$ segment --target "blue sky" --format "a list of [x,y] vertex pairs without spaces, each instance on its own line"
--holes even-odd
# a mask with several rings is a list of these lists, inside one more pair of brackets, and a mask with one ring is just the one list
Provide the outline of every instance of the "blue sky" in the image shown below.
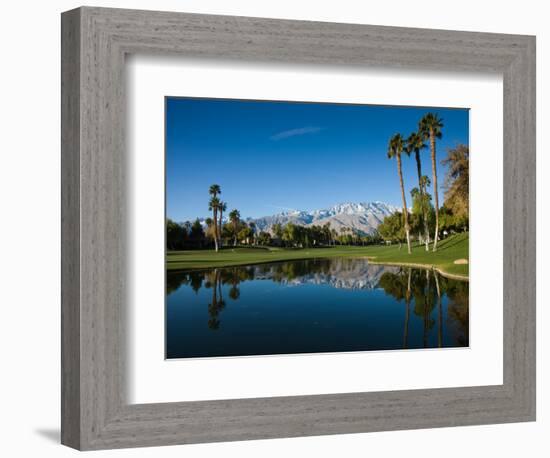
[[[428,108],[340,104],[283,102],[167,97],[166,102],[166,192],[167,217],[179,222],[208,216],[208,187],[214,183],[220,184],[223,198],[229,209],[238,208],[243,218],[265,216],[291,209],[310,210],[329,207],[340,202],[381,201],[401,207],[400,192],[396,161],[386,158],[388,139],[397,132],[407,136],[417,128],[418,120],[428,111],[436,112],[444,119],[443,138],[437,142],[438,162],[446,155],[446,150],[460,143],[469,144],[469,118],[467,109]],[[414,156],[403,155],[403,171],[409,207],[411,205],[409,190],[418,185]],[[422,152],[423,174],[432,175],[429,148]],[[439,192],[442,202],[445,168],[438,163]]]

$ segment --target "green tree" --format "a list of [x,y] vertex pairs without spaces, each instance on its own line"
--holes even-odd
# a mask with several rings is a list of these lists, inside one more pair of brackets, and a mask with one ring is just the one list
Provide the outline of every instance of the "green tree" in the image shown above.
[[238,231],[240,219],[240,213],[237,209],[233,209],[229,214],[229,218],[233,228],[233,236],[234,234],[233,245],[235,246],[237,245],[237,241]]
[[298,232],[298,226],[292,223],[288,223],[283,229],[282,239],[288,246],[292,246],[296,244],[297,240]]
[[245,224],[242,224],[239,232],[238,235],[239,240],[243,241],[247,244],[249,244],[250,239],[252,236],[252,232],[249,226]]
[[189,238],[194,244],[197,248],[201,248],[204,241],[205,237],[204,231],[201,223],[198,217],[193,223],[191,227]]
[[445,183],[445,195],[444,206],[450,210],[458,223],[459,221],[467,223],[469,218],[469,147],[461,144],[454,148],[448,150],[447,157],[440,162],[448,167]]
[[332,229],[330,230],[331,238],[332,241],[334,246],[336,244],[336,240],[338,236],[338,231],[337,233],[336,229]]
[[411,253],[410,234],[410,229],[408,221],[408,213],[405,193],[405,189],[402,171],[401,155],[404,150],[404,142],[401,134],[395,134],[390,140],[388,147],[387,155],[389,159],[396,158],[397,162],[397,167],[401,190],[403,209],[404,227],[406,236],[408,252],[409,254]]
[[439,208],[438,191],[436,151],[436,139],[440,139],[442,136],[443,120],[435,113],[427,113],[421,120],[419,124],[419,130],[424,140],[429,140],[430,146],[432,169],[433,190],[435,209],[435,225],[433,249],[434,253],[437,249],[439,226]]
[[258,244],[260,245],[267,246],[271,244],[271,236],[268,232],[262,231],[261,231],[258,236]]
[[275,237],[281,240],[282,240],[283,234],[283,228],[281,224],[279,223],[275,223],[272,227],[272,231]]
[[322,226],[322,234],[324,243],[328,245],[333,245],[333,239],[329,221]]
[[175,222],[170,219],[167,219],[166,224],[166,250],[180,250],[185,248],[185,243],[188,237],[188,232],[186,226],[179,224]]
[[[412,204],[411,221],[411,231],[426,231],[429,235],[429,231],[433,229],[434,225],[434,209],[431,200],[431,195],[427,192],[422,194],[419,189],[415,187],[411,191]],[[426,179],[430,180],[425,176],[422,177],[422,182]]]
[[378,232],[383,239],[387,241],[394,242],[399,242],[401,245],[401,241],[405,238],[405,234],[403,224],[403,218],[401,212],[397,211],[394,213],[384,218],[382,222],[378,227]]
[[[420,195],[420,202],[424,202],[423,196],[426,192],[424,185],[425,184],[422,173],[421,160],[420,151],[427,147],[422,136],[419,132],[412,132],[407,139],[407,151],[410,153],[414,152],[417,167],[418,183],[418,188]],[[422,206],[421,211],[423,221],[423,225],[425,241],[425,247],[426,251],[429,251],[429,237],[427,209]]]

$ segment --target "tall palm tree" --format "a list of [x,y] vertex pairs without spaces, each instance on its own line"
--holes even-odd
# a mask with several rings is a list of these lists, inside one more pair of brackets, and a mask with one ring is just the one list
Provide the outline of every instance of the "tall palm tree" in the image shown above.
[[438,236],[439,226],[439,211],[438,190],[436,160],[436,138],[438,139],[442,138],[443,119],[439,117],[436,113],[428,113],[420,120],[419,129],[424,139],[429,140],[430,145],[432,168],[433,189],[435,209],[435,225],[433,249],[434,253],[437,249]]
[[429,233],[426,203],[424,198],[425,194],[425,190],[422,183],[422,172],[420,151],[426,147],[426,145],[422,136],[419,132],[412,132],[407,139],[407,143],[406,148],[409,154],[414,152],[416,161],[421,204],[425,241],[425,250],[429,252]]
[[219,248],[218,243],[218,220],[217,215],[220,202],[219,198],[217,197],[212,197],[209,202],[209,211],[213,211],[213,219],[212,217],[214,228],[214,234],[215,250],[217,253]]
[[240,219],[240,213],[237,209],[233,209],[229,214],[229,218],[233,226],[234,243],[233,244],[235,247],[237,244],[237,240],[238,226]]
[[396,134],[389,140],[387,155],[389,159],[396,158],[397,162],[397,166],[400,183],[402,197],[404,225],[407,241],[408,253],[411,254],[410,233],[410,227],[408,221],[408,212],[405,194],[404,182],[402,172],[401,154],[406,151],[404,148],[404,140],[401,134]]
[[217,235],[219,240],[220,246],[221,248],[222,244],[222,236],[221,238],[222,230],[222,224],[223,213],[227,210],[227,206],[226,202],[223,202],[221,200],[218,208],[219,214],[218,233]]
[[220,201],[217,196],[221,193],[221,187],[217,184],[212,184],[209,189],[209,193],[211,197],[209,204],[209,211],[213,212],[214,233],[215,251],[217,252],[219,247],[218,246],[218,221],[217,217]]

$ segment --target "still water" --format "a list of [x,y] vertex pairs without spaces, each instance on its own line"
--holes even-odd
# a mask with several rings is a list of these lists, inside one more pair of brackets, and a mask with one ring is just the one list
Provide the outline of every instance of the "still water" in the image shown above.
[[430,270],[373,265],[362,259],[332,258],[292,261],[225,268],[167,273],[166,336],[166,358],[181,358],[283,354],[451,347],[469,346],[469,283],[448,279]]

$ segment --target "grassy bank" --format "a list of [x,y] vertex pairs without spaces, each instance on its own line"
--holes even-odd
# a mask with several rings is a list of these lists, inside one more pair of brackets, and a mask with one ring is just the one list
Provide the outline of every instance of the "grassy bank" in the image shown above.
[[387,246],[340,246],[323,248],[297,249],[273,248],[250,248],[246,247],[226,248],[217,253],[213,250],[168,252],[166,265],[168,270],[177,270],[232,266],[300,259],[340,257],[367,257],[373,261],[382,264],[407,264],[430,267],[435,267],[443,273],[464,277],[468,277],[468,265],[457,265],[453,263],[457,259],[468,258],[468,234],[459,234],[440,242],[437,253],[425,251],[424,247],[415,246],[411,255],[407,255],[406,244],[400,250],[397,245]]
[[426,252],[424,247],[415,246],[410,256],[407,253],[405,244],[400,251],[395,247],[378,247],[368,248],[369,252],[367,255],[372,262],[384,264],[413,264],[434,267],[444,274],[459,278],[469,276],[469,264],[453,264],[456,259],[469,259],[469,233],[464,233],[450,237],[438,243],[438,251],[434,253],[430,251]]

